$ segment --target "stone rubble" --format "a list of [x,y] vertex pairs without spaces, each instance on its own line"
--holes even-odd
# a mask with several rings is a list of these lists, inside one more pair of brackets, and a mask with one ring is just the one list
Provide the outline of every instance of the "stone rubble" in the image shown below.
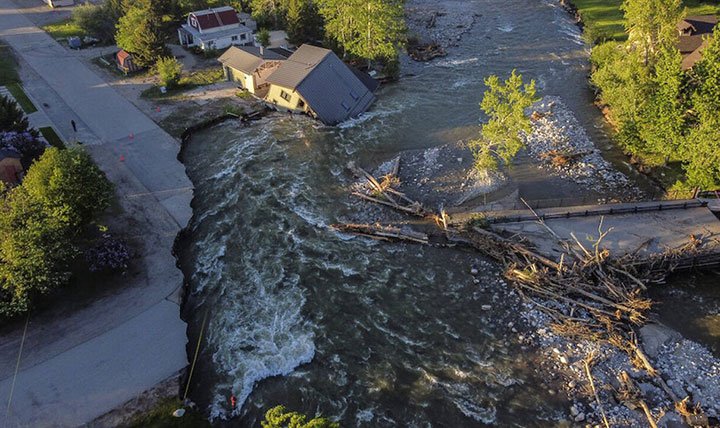
[[[562,101],[559,97],[546,96],[527,110],[529,116],[533,117],[531,133],[521,135],[531,157],[537,160],[541,168],[552,171],[567,179],[600,193],[615,193],[619,190],[630,195],[637,195],[641,193],[628,179],[625,175],[615,170],[611,164],[603,158],[601,153],[595,146],[572,112]],[[554,151],[574,158],[570,162],[562,166],[554,164],[543,156]]]
[[[583,361],[591,354],[595,355],[591,370],[594,382],[610,425],[614,427],[647,426],[647,420],[642,410],[618,401],[613,393],[619,386],[616,375],[625,370],[643,392],[647,403],[660,428],[682,426],[683,419],[674,409],[674,405],[663,390],[656,386],[646,373],[635,369],[625,353],[609,345],[586,341],[575,341],[555,334],[550,327],[552,320],[529,303],[524,303],[522,314],[531,331],[518,337],[522,344],[539,347],[546,357],[540,369],[548,379],[564,379],[565,392],[574,403],[569,409],[567,417],[576,422],[585,422],[591,426],[602,425],[602,418],[596,402],[590,391]],[[700,403],[705,414],[712,418],[720,418],[720,360],[714,357],[705,347],[684,338],[678,333],[664,326],[649,324],[640,329],[640,341],[646,349],[652,349],[651,361],[661,376],[678,397],[684,398],[689,395],[693,402]],[[562,310],[562,304],[546,301],[541,303]]]

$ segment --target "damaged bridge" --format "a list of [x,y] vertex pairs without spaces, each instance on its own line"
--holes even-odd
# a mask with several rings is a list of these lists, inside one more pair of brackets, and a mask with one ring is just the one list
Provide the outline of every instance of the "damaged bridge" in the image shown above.
[[684,256],[676,260],[673,270],[693,268],[711,268],[720,266],[720,221],[717,215],[720,205],[715,201],[694,199],[690,200],[657,201],[538,209],[532,209],[530,203],[527,209],[456,214],[449,217],[449,224],[460,224],[473,219],[504,235],[521,237],[540,253],[557,261],[565,251],[558,241],[574,242],[587,248],[593,248],[593,244],[604,233],[600,246],[615,257],[630,255],[649,260],[655,255],[694,246],[694,251],[685,252]]

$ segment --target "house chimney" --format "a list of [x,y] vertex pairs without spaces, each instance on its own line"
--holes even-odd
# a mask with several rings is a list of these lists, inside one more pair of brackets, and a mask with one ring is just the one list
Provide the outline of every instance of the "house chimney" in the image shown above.
[[261,45],[259,48],[260,55],[263,56],[264,54],[264,47]]

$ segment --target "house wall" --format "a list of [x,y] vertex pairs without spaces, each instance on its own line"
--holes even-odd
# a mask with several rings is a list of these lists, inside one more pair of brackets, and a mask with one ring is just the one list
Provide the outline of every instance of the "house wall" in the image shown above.
[[[271,84],[268,94],[266,95],[265,100],[275,105],[280,110],[290,110],[296,112],[310,112],[310,107],[302,99],[298,93],[290,89],[281,87],[277,85]],[[288,101],[281,97],[281,90],[290,95],[290,100]],[[301,105],[300,101],[302,101],[302,107]]]
[[250,92],[254,94],[257,87],[255,83],[254,75],[249,75],[241,71],[225,66],[225,72],[228,80],[239,83],[242,88],[246,89]]
[[[204,34],[203,39],[195,38],[195,45],[204,50],[213,50],[211,49],[219,50],[227,48],[233,45],[244,45],[250,43],[252,40],[252,35],[248,32],[239,32],[233,36],[237,36],[237,40],[232,40],[232,36],[227,36],[225,37],[216,39],[212,37],[212,34]],[[241,39],[243,34],[245,35],[245,39]]]

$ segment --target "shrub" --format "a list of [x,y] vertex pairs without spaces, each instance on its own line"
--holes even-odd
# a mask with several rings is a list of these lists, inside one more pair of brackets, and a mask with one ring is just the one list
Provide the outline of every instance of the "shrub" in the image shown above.
[[164,57],[159,59],[155,65],[155,70],[159,78],[162,85],[169,88],[176,86],[180,78],[182,71],[182,65],[178,60],[173,57]]
[[123,271],[127,268],[130,257],[130,252],[128,247],[125,242],[115,238],[109,234],[104,234],[98,244],[91,248],[85,251],[85,260],[91,272],[104,272]]
[[262,46],[265,47],[269,46],[270,42],[270,32],[265,28],[261,28],[257,33],[255,37],[257,42]]

